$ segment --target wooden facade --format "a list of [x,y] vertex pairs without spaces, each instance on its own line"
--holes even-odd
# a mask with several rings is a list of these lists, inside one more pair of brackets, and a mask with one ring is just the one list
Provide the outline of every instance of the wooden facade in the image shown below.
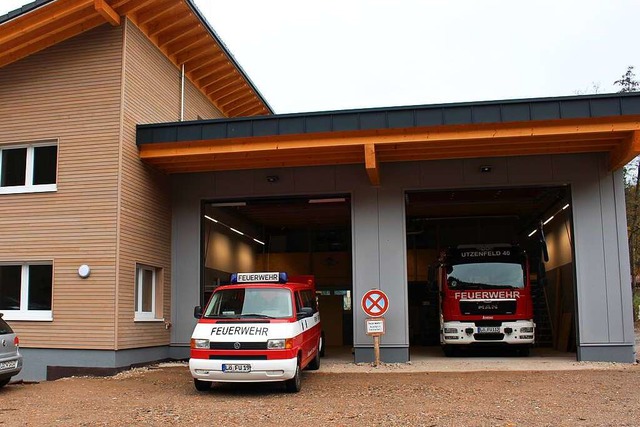
[[[0,141],[2,145],[50,140],[58,143],[57,192],[3,195],[0,205],[0,262],[52,261],[54,266],[52,321],[12,321],[24,348],[94,349],[113,350],[168,345],[170,336],[171,206],[168,177],[140,161],[135,141],[137,124],[179,120],[181,112],[181,72],[130,20],[123,20],[121,26],[104,25],[0,68]],[[160,320],[148,322],[134,322],[134,295],[136,262],[159,268],[162,282]],[[223,116],[206,97],[188,78],[185,82],[184,119],[215,118]],[[92,272],[88,279],[79,279],[77,269],[80,264],[90,264]]]

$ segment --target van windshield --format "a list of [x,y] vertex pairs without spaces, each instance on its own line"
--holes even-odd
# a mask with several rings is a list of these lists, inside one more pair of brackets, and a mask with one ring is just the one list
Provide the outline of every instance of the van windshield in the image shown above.
[[489,263],[469,263],[452,265],[452,270],[447,275],[447,283],[450,289],[483,289],[500,287],[501,288],[524,288],[524,272],[522,264],[501,262],[493,262]]
[[288,289],[264,288],[239,288],[215,291],[211,300],[204,313],[204,317],[209,318],[288,318],[293,316],[292,306],[291,293]]

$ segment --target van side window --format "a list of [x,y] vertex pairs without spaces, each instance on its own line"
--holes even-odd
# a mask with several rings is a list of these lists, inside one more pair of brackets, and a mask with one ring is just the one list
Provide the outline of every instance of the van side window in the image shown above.
[[304,307],[310,307],[312,308],[314,313],[318,312],[316,299],[314,291],[309,290],[304,290],[302,291],[301,292],[302,302]]

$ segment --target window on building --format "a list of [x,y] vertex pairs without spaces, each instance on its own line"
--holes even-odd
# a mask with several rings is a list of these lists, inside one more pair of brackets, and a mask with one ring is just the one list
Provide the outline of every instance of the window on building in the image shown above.
[[6,320],[52,320],[52,296],[53,270],[51,262],[44,263],[0,263],[0,310]]
[[134,298],[135,314],[135,320],[159,320],[162,318],[161,293],[162,295],[161,284],[160,269],[140,264],[138,264],[136,268],[135,294]]
[[0,194],[8,194],[30,192],[36,192],[57,191],[57,144],[44,143],[40,144],[0,147]]

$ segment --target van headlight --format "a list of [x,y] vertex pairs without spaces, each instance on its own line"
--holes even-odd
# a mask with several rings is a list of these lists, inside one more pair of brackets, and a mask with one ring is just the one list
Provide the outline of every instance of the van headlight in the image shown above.
[[210,341],[207,339],[193,339],[192,337],[191,342],[191,346],[189,346],[193,349],[209,349],[210,347]]
[[280,350],[285,349],[290,349],[293,347],[292,344],[292,339],[271,339],[267,341],[267,349],[276,349]]

